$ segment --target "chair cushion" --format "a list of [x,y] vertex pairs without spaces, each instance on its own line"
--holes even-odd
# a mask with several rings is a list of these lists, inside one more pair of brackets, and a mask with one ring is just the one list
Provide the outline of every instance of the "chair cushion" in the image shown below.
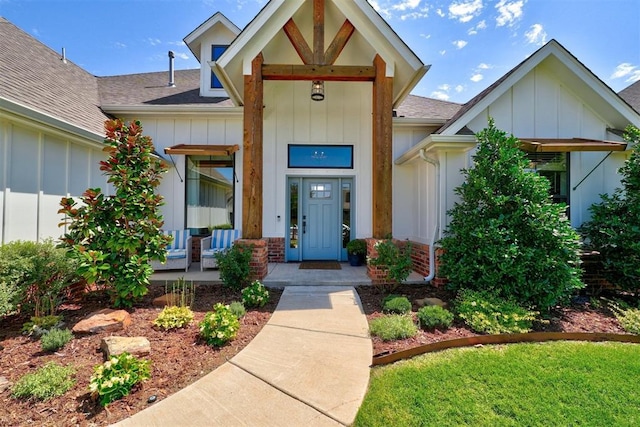
[[234,229],[229,229],[225,230],[213,230],[211,238],[211,249],[219,249],[230,248],[234,242],[234,241],[238,239],[240,235],[240,230]]
[[201,257],[206,258],[212,258],[216,255],[214,254],[223,251],[223,249],[207,249],[201,252]]
[[167,259],[175,259],[186,258],[186,250],[184,249],[170,249],[168,250],[167,251]]

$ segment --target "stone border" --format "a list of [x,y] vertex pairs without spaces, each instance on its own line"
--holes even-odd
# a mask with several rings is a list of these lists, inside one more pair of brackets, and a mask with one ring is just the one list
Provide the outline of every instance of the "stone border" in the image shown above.
[[389,354],[374,355],[371,366],[379,366],[410,358],[423,354],[447,349],[489,344],[500,344],[530,342],[563,341],[585,341],[596,342],[607,341],[633,343],[640,344],[640,336],[627,334],[599,333],[573,333],[551,332],[536,332],[532,333],[487,335],[481,335],[437,342]]

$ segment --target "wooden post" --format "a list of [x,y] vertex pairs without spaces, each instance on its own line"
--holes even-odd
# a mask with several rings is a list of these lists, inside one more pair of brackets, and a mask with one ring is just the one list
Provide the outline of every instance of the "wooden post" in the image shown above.
[[386,238],[392,234],[392,108],[393,78],[386,76],[386,62],[377,54],[373,64],[376,70],[376,75],[373,85],[373,114],[372,121],[373,125],[372,152],[372,199],[372,225],[373,237],[379,239]]
[[244,110],[243,151],[243,175],[242,186],[243,194],[242,229],[243,239],[262,239],[263,191],[263,86],[262,71],[263,57],[260,53],[252,62],[252,72],[250,76],[244,76]]

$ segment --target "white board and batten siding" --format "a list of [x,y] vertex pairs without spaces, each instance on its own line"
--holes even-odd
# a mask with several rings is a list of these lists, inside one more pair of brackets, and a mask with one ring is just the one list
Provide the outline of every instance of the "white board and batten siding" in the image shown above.
[[99,170],[99,161],[106,158],[97,143],[80,144],[72,138],[66,138],[58,133],[48,133],[40,129],[31,128],[8,120],[0,120],[0,243],[22,240],[36,241],[48,238],[58,239],[65,232],[65,228],[57,226],[64,218],[58,213],[61,197],[80,197],[86,189],[98,187],[109,194],[106,179]]
[[[613,138],[607,131],[608,124],[586,103],[554,77],[552,73],[544,67],[539,67],[526,75],[468,123],[468,127],[474,132],[478,132],[487,126],[487,121],[490,116],[495,120],[496,127],[520,138],[582,138],[603,140]],[[571,152],[569,164],[571,223],[575,228],[590,219],[589,207],[595,202],[599,201],[599,194],[613,191],[620,183],[619,168],[627,157],[627,153],[614,153],[591,173],[589,177],[575,189],[574,188],[599,162],[607,156],[608,152]],[[448,192],[452,192],[456,185],[447,175]]]

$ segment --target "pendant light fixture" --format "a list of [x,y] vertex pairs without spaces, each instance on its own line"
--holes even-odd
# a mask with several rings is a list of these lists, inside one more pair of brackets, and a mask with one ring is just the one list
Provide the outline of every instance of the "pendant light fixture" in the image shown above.
[[315,101],[320,101],[324,100],[325,95],[324,94],[324,82],[322,81],[313,81],[312,84],[311,99]]

